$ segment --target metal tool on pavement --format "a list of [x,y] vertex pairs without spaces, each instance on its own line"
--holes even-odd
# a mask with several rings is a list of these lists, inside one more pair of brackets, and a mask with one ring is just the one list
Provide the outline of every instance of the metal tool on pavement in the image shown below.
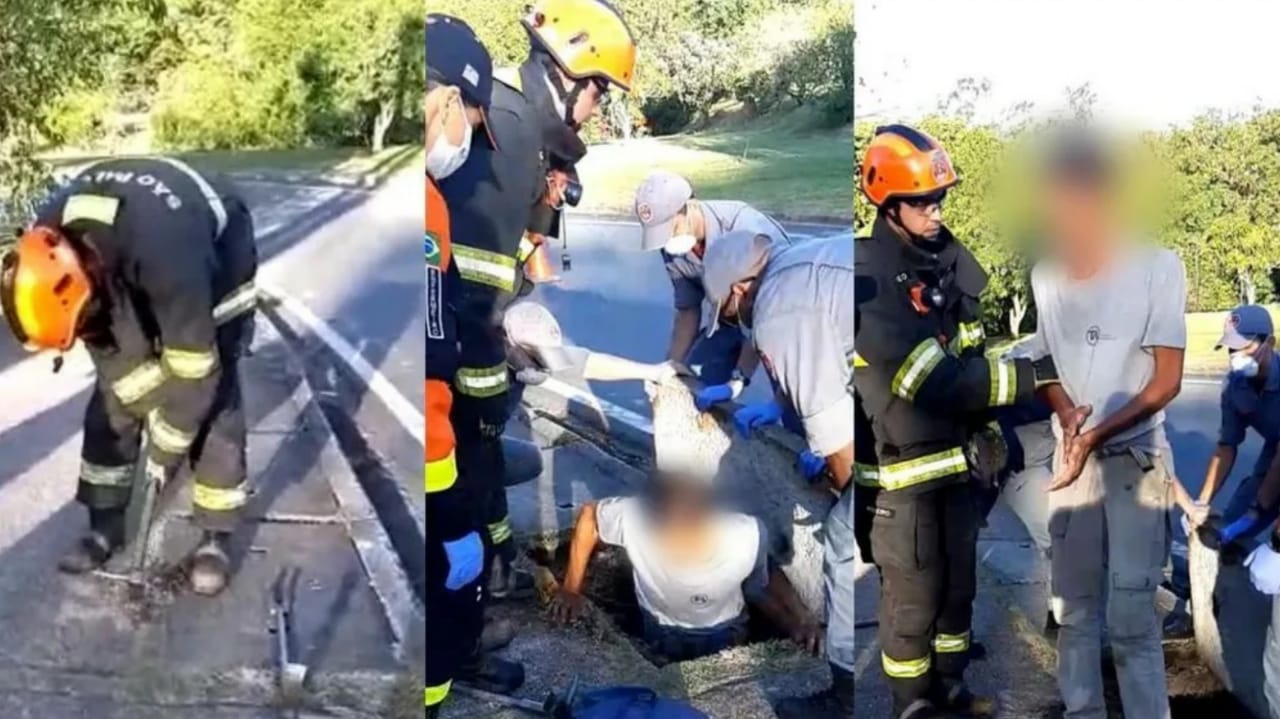
[[294,661],[294,657],[291,652],[292,638],[291,622],[296,591],[300,570],[290,565],[281,568],[271,589],[271,623],[268,631],[275,636],[274,650],[277,670],[278,685],[282,699],[289,705],[298,704],[304,693],[308,668],[306,664]]
[[[169,471],[147,460],[138,464],[133,485],[134,497],[127,510],[132,517],[128,524],[136,523],[136,530],[129,535],[126,547],[131,547],[133,560],[127,574],[100,569],[95,571],[94,575],[113,581],[121,581],[127,584],[131,592],[138,594],[145,591],[147,563],[157,504],[167,482]],[[150,439],[145,437],[140,451],[145,457]]]
[[454,684],[453,691],[484,701],[520,710],[553,719],[571,719],[571,711],[578,692],[579,681],[576,676],[562,695],[551,690],[542,702],[489,692],[461,684]]

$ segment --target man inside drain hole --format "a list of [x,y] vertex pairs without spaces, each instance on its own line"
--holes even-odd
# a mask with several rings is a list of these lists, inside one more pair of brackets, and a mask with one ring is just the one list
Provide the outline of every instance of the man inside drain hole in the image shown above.
[[670,663],[703,656],[746,643],[748,636],[748,604],[756,608],[806,651],[822,657],[823,629],[782,572],[769,562],[767,529],[758,518],[720,508],[714,500],[710,480],[672,473],[657,473],[642,496],[606,498],[581,507],[577,518],[565,578],[550,608],[556,619],[569,622],[582,614],[585,604],[583,593],[592,554],[600,541],[623,549],[632,568],[635,593],[642,620],[644,640],[655,656]]

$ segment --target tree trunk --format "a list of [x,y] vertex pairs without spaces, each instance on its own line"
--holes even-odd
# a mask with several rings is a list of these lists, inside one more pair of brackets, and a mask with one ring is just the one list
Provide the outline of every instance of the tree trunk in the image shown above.
[[385,136],[391,125],[395,115],[395,103],[388,99],[384,99],[379,102],[378,112],[374,119],[374,126],[371,141],[372,152],[377,153],[381,152],[385,146]]
[[1013,303],[1009,313],[1009,324],[1011,336],[1015,339],[1021,335],[1020,328],[1029,308],[1020,294],[1015,294],[1012,299]]
[[1253,282],[1251,272],[1247,270],[1240,270],[1239,275],[1240,287],[1242,296],[1246,304],[1254,304],[1256,301],[1256,284]]

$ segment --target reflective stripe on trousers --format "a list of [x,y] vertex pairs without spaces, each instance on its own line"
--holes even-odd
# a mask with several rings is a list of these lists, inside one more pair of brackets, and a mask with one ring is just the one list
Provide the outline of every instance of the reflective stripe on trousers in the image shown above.
[[111,466],[101,465],[82,460],[79,479],[88,484],[113,487],[128,486],[132,484],[135,468],[134,464]]
[[957,447],[921,457],[876,467],[865,464],[855,464],[855,481],[862,486],[881,487],[888,490],[897,490],[967,471],[968,465],[963,450]]
[[193,505],[197,508],[212,512],[226,512],[235,510],[244,506],[248,499],[247,482],[241,482],[238,486],[227,488],[217,487],[205,484],[198,477],[195,482],[193,494]]

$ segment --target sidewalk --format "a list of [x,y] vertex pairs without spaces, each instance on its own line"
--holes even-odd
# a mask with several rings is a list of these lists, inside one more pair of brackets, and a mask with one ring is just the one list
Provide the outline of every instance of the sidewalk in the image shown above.
[[[275,708],[269,589],[280,568],[291,565],[300,568],[294,619],[294,651],[310,668],[308,708],[332,717],[417,717],[420,682],[408,668],[420,664],[421,646],[401,646],[397,636],[421,636],[421,626],[406,627],[399,588],[387,584],[385,549],[379,546],[371,511],[359,502],[358,487],[284,345],[269,323],[260,318],[254,353],[241,363],[250,427],[249,466],[255,493],[245,523],[232,545],[237,570],[229,590],[211,600],[187,592],[179,564],[196,543],[199,531],[188,522],[191,484],[184,475],[165,497],[153,531],[152,581],[141,598],[121,583],[98,576],[70,577],[58,573],[53,564],[84,527],[83,510],[72,501],[79,448],[78,421],[83,391],[59,405],[72,407],[58,423],[12,422],[1,435],[31,431],[30,441],[47,443],[52,451],[23,467],[4,461],[0,498],[26,490],[28,507],[59,507],[42,522],[11,535],[0,551],[0,717],[220,719],[295,716]],[[84,356],[72,356],[60,376],[45,383],[71,383],[91,371]],[[59,432],[67,441],[42,439],[36,432]],[[9,379],[0,374],[0,392]]]

